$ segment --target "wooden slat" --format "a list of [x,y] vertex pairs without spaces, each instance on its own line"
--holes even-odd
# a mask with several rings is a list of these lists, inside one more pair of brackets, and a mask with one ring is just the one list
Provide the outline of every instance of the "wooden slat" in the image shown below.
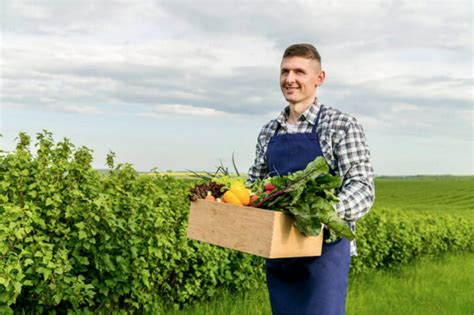
[[273,232],[274,212],[250,207],[244,207],[228,204],[202,200],[198,200],[191,203],[190,213],[188,227],[188,238],[203,241],[212,244],[264,257],[269,257]]
[[199,199],[191,203],[187,234],[188,238],[268,258],[316,256],[321,255],[322,239],[322,234],[317,237],[305,237],[294,227],[292,219],[283,213],[250,207],[245,207]]
[[322,231],[319,236],[305,236],[301,233],[298,230],[294,225],[294,220],[283,213],[277,212],[275,215],[275,219],[274,232],[272,242],[272,246],[270,254],[270,258],[296,257],[321,256],[323,237]]

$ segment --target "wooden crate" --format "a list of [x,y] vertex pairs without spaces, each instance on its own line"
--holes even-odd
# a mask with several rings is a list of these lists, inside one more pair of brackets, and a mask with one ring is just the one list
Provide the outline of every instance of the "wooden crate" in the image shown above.
[[246,207],[200,199],[191,203],[188,228],[187,234],[188,238],[268,258],[300,257],[321,255],[322,243],[323,239],[322,235],[311,237],[304,236],[294,227],[293,219],[281,212],[267,210],[251,207]]

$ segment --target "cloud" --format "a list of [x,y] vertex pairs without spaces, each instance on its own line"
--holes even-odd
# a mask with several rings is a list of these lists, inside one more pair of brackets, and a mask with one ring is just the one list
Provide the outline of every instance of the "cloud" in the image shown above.
[[10,1],[2,4],[3,45],[1,62],[2,74],[1,103],[5,108],[89,115],[138,115],[152,117],[171,115],[191,117],[241,119],[245,117],[271,117],[285,105],[278,86],[278,67],[283,49],[293,42],[310,42],[315,44],[322,54],[327,80],[318,93],[323,102],[346,111],[361,119],[372,132],[413,134],[431,136],[442,134],[453,138],[472,139],[472,11],[470,1],[430,2],[356,0],[348,2],[320,1],[275,1],[271,3],[264,1],[201,1],[197,4],[190,1],[125,1],[38,2]]
[[455,138],[472,139],[470,130],[474,127],[473,121],[468,119],[461,119],[461,113],[472,112],[472,102],[470,88],[472,78],[428,77],[422,75],[407,77],[391,77],[352,84],[344,81],[323,85],[321,93],[327,104],[340,108],[358,117],[364,117],[363,121],[367,121],[373,130],[382,133],[388,133],[407,134],[425,136],[449,136]]
[[[277,87],[276,70],[265,66],[251,66],[229,67],[221,69],[214,64],[217,58],[208,53],[195,53],[198,49],[196,44],[178,54],[167,53],[169,49],[159,49],[161,43],[138,45],[122,52],[119,47],[111,46],[100,47],[85,45],[70,46],[54,40],[48,47],[37,45],[35,49],[18,45],[9,47],[5,55],[6,66],[4,73],[4,98],[12,103],[30,104],[31,108],[48,104],[56,104],[57,108],[63,105],[79,105],[102,104],[106,106],[113,104],[130,105],[154,105],[158,103],[175,103],[196,106],[208,106],[215,103],[216,109],[234,113],[243,112],[258,113],[263,108],[268,108],[278,99],[273,89],[269,89],[270,84]],[[190,61],[180,62],[186,52],[194,57]],[[156,56],[167,58],[165,62]]]
[[[120,46],[76,45],[72,47],[59,41],[52,41],[50,46],[35,45],[35,49],[20,45],[10,46],[5,55],[4,83],[2,100],[8,106],[63,112],[67,111],[82,114],[111,114],[117,111],[113,108],[119,106],[122,113],[147,113],[156,117],[164,114],[165,106],[156,111],[156,104],[179,104],[188,109],[202,108],[201,115],[221,114],[234,115],[260,115],[265,116],[278,110],[284,105],[278,86],[278,67],[250,65],[246,65],[246,60],[242,60],[242,66],[234,65],[220,68],[214,64],[226,53],[221,51],[213,54],[212,50],[200,53],[192,53],[200,50],[197,42],[175,55],[169,53],[170,48],[161,49],[161,43],[137,45],[124,50]],[[369,72],[366,79],[351,80],[350,76],[328,72],[328,79],[320,91],[322,100],[337,107],[341,106],[357,116],[362,115],[385,123],[383,130],[413,129],[417,132],[429,132],[437,126],[433,121],[434,117],[442,117],[443,109],[448,105],[452,111],[465,111],[471,109],[471,94],[472,78],[434,75],[398,74],[394,67],[382,74]],[[395,117],[416,107],[420,111],[428,111],[429,115],[419,115],[418,120],[410,125],[403,124]],[[471,121],[462,120],[458,126],[445,132],[459,134],[458,128],[470,128]],[[187,53],[194,56],[187,62],[179,62]],[[174,113],[179,114],[178,110],[174,108]]]
[[275,1],[270,5],[265,1],[241,1],[237,2],[229,1],[218,3],[210,1],[200,1],[199,6],[191,6],[189,1],[177,1],[161,3],[160,8],[181,23],[185,23],[203,34],[211,34],[217,37],[235,33],[248,35],[257,34],[262,38],[272,38],[278,48],[282,49],[293,41],[316,41],[325,46],[361,46],[367,49],[378,49],[390,46],[399,49],[410,49],[421,46],[437,49],[460,49],[471,52],[470,26],[472,22],[471,15],[471,5],[469,1],[437,2],[435,6],[429,1],[387,1],[383,2],[358,0],[346,2],[320,1],[316,2],[300,1]]
[[47,108],[56,111],[60,111],[64,112],[81,114],[88,115],[95,115],[100,114],[103,112],[101,110],[95,107],[91,106],[50,106]]
[[391,107],[391,111],[397,113],[407,111],[414,111],[419,112],[420,110],[421,109],[417,106],[412,104],[406,103],[396,103]]
[[209,118],[224,117],[231,118],[232,116],[225,112],[216,110],[212,108],[204,107],[197,107],[189,105],[175,104],[165,104],[152,107],[148,112],[142,112],[137,115],[143,116],[160,117],[169,117],[169,115],[188,116],[208,117]]

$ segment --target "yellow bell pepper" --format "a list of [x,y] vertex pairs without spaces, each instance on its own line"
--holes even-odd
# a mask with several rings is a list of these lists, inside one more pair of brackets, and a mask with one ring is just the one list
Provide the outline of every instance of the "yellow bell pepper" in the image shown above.
[[250,202],[250,195],[248,190],[243,183],[239,181],[235,181],[231,186],[229,190],[224,193],[223,197],[223,201],[227,203],[235,204],[240,205],[248,205]]

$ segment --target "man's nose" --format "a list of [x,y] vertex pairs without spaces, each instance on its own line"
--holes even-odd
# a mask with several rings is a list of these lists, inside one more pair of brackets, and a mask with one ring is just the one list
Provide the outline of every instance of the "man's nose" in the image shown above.
[[294,82],[295,80],[295,76],[293,72],[291,71],[289,71],[287,76],[286,79],[287,82]]

